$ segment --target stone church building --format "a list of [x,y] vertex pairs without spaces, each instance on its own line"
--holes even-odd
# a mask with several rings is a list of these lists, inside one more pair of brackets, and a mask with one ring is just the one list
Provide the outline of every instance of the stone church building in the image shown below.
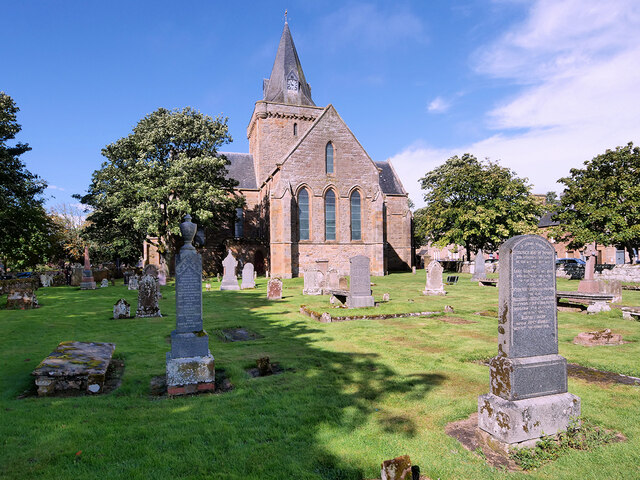
[[321,265],[348,274],[350,257],[361,254],[370,257],[371,275],[383,275],[389,271],[410,269],[412,262],[411,227],[412,215],[408,207],[408,196],[389,161],[373,161],[332,105],[321,107],[315,105],[287,23],[285,23],[270,78],[263,81],[263,98],[257,101],[247,128],[250,153],[219,152],[227,157],[229,176],[238,181],[237,192],[246,199],[246,207],[237,213],[235,228],[228,232],[223,247],[220,238],[207,237],[206,250],[220,250],[215,258],[230,248],[242,263],[252,262],[258,272],[269,271],[271,276],[286,278],[302,275],[305,269]]

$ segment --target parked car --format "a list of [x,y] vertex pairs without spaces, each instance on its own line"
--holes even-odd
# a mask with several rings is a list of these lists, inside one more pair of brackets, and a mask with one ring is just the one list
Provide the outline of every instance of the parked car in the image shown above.
[[578,265],[586,265],[586,263],[584,260],[575,258],[559,258],[561,259],[556,259],[556,264],[563,264],[565,265],[569,264]]

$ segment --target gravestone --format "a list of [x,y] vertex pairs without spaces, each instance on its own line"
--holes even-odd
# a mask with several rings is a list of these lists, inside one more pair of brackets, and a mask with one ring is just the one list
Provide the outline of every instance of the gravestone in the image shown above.
[[349,295],[347,299],[347,308],[374,307],[374,299],[371,292],[370,269],[370,261],[368,257],[360,255],[350,258],[350,286]]
[[278,278],[273,278],[269,280],[267,287],[267,300],[276,300],[282,298],[282,281]]
[[158,281],[160,286],[166,286],[167,282],[167,276],[163,268],[158,273]]
[[40,277],[40,282],[43,288],[44,287],[51,287],[53,283],[53,275],[49,274],[41,274]]
[[150,274],[145,274],[142,278],[139,284],[138,293],[138,305],[136,313],[136,317],[162,317],[158,302],[159,285],[158,284],[157,278]]
[[326,277],[326,285],[325,292],[323,289],[323,294],[328,294],[331,290],[335,290],[339,289],[339,272],[332,268],[328,270]]
[[412,274],[415,275],[416,273],[416,267],[414,266],[412,266]]
[[190,215],[186,215],[184,223],[179,224],[184,243],[177,257],[176,266],[176,329],[171,332],[171,351],[167,352],[166,359],[167,391],[169,395],[178,395],[192,393],[199,391],[214,390],[215,386],[215,363],[208,346],[208,334],[203,330],[202,291],[202,259],[192,244],[196,231],[196,224],[192,223]]
[[84,267],[82,271],[82,280],[79,287],[83,290],[96,289],[96,283],[92,275],[91,267],[89,257],[89,251],[88,246],[85,246],[84,257]]
[[113,318],[116,319],[131,318],[130,311],[130,304],[123,298],[119,299],[113,307]]
[[594,279],[597,254],[597,249],[594,242],[587,247],[585,252],[587,259],[585,269],[584,279],[579,282],[578,287],[578,292],[589,293],[598,293],[600,289],[600,284]]
[[142,271],[142,275],[150,275],[155,278],[157,279],[159,275],[159,273],[158,269],[155,265],[151,264],[147,264]]
[[78,285],[79,287],[82,282],[83,274],[83,270],[82,266],[74,266],[73,268],[72,266],[70,281],[69,285],[77,287]]
[[224,259],[223,264],[224,269],[222,281],[220,286],[220,290],[241,290],[236,275],[237,260],[233,256],[230,249],[226,258]]
[[125,271],[123,274],[123,284],[126,286],[128,286],[130,277],[132,276],[132,273],[130,272]]
[[428,265],[426,269],[426,284],[424,292],[423,290],[423,295],[447,295],[443,285],[442,274],[443,276],[443,268],[439,261],[432,260]]
[[478,397],[478,425],[480,430],[488,433],[494,439],[508,446],[531,446],[543,435],[553,435],[567,428],[571,419],[580,415],[580,398],[567,392],[567,372],[566,359],[558,355],[558,339],[556,297],[555,250],[547,240],[535,235],[520,235],[507,240],[500,248],[498,344],[498,355],[490,360],[491,393]]
[[242,280],[241,289],[251,289],[255,288],[255,284],[254,267],[252,263],[246,263],[242,270]]
[[474,272],[471,279],[473,281],[477,281],[481,279],[486,279],[486,272],[484,254],[482,250],[483,249],[479,249],[476,254],[474,266]]
[[618,303],[622,302],[622,284],[620,280],[606,279],[597,279],[599,289],[599,293],[603,293],[610,294],[614,295],[613,303]]
[[134,274],[129,277],[128,290],[138,290],[139,286],[139,281],[138,276]]
[[109,286],[109,282],[108,279],[104,278],[105,279],[102,279],[100,286],[102,288],[104,288]]
[[303,295],[322,295],[322,291],[321,280],[322,274],[317,268],[313,268],[313,267],[306,270],[304,274],[304,280]]
[[7,296],[6,310],[25,310],[39,308],[38,300],[34,291],[29,289],[12,289]]

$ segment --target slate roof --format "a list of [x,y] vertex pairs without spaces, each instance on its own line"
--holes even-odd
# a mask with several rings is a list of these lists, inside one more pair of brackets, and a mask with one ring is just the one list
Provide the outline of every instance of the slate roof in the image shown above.
[[311,96],[311,91],[310,87],[306,81],[296,49],[289,28],[288,23],[285,22],[283,32],[279,44],[270,78],[264,81],[263,87],[264,91],[264,100],[269,102],[286,103],[286,97],[285,93],[287,80],[292,74],[298,81],[298,92],[296,104],[302,105],[315,106]]
[[540,219],[538,225],[539,228],[543,228],[548,227],[560,225],[560,221],[552,221],[552,217],[554,214],[554,212],[546,212]]
[[391,165],[388,161],[379,161],[375,162],[376,166],[381,169],[379,176],[379,182],[381,189],[384,194],[395,194],[402,195],[406,193],[400,181],[397,177]]
[[218,153],[226,156],[230,163],[227,167],[228,173],[227,177],[237,180],[240,184],[235,188],[242,189],[257,189],[254,164],[253,158],[251,154],[247,153],[219,152]]

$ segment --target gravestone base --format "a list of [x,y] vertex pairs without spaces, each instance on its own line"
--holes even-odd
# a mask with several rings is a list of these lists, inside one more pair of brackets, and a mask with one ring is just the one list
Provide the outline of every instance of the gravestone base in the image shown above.
[[220,289],[221,291],[228,290],[240,290],[240,286],[238,284],[237,279],[235,279],[235,282],[225,283],[224,278],[221,284]]
[[430,296],[437,295],[442,296],[446,295],[446,292],[443,287],[442,289],[425,289],[422,293],[423,295]]
[[567,392],[567,363],[565,358],[557,354],[519,358],[511,358],[503,356],[496,356],[489,361],[492,394],[514,401],[535,397],[559,394]]
[[174,358],[206,357],[209,353],[208,342],[208,336],[205,331],[195,332],[178,332],[175,330],[171,332],[171,350],[170,354]]
[[167,390],[168,395],[179,395],[195,393],[202,391],[213,391],[215,388],[215,362],[213,357],[210,352],[205,356],[184,357],[178,358],[172,358],[171,353],[167,351],[166,362],[166,368]]
[[346,302],[348,308],[359,308],[374,307],[375,305],[374,297],[370,295],[368,296],[361,296],[349,295]]
[[524,447],[532,446],[543,436],[554,435],[559,432],[566,430],[572,420],[580,416],[581,409],[580,398],[568,392],[560,394],[550,395],[513,401],[507,400],[490,393],[478,397],[478,427],[489,434],[495,439],[511,446]]
[[87,290],[91,289],[92,290],[96,289],[96,282],[94,281],[83,281],[82,283],[81,281],[80,288],[82,290]]

